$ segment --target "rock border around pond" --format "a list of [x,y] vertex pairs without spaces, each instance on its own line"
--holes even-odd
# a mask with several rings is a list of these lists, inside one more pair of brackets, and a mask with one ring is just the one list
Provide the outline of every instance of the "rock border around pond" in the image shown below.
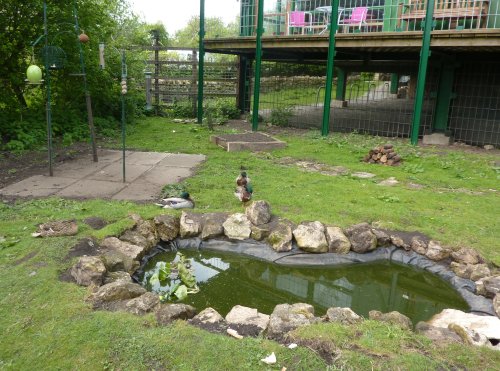
[[[100,256],[82,256],[70,270],[71,275],[79,285],[96,287],[88,299],[94,309],[125,311],[140,315],[155,312],[159,324],[165,324],[177,319],[187,319],[195,317],[196,309],[183,304],[161,304],[158,295],[148,292],[141,286],[132,282],[131,276],[137,269],[142,258],[146,255],[160,242],[174,242],[180,247],[200,247],[209,249],[235,252],[285,265],[317,265],[328,266],[386,260],[417,266],[436,274],[452,284],[471,307],[471,312],[476,312],[499,321],[500,309],[500,276],[497,270],[492,270],[475,250],[466,247],[455,252],[418,233],[411,234],[384,230],[362,223],[343,229],[337,226],[325,225],[319,221],[306,221],[298,224],[272,215],[270,205],[265,201],[255,201],[247,206],[244,213],[210,213],[200,214],[183,211],[180,216],[171,214],[159,215],[150,221],[133,214],[134,226],[117,237],[107,237],[100,244]],[[245,334],[274,333],[268,327],[264,329],[261,322],[256,328],[254,323],[249,327],[238,327]],[[462,333],[474,339],[474,329],[466,328]],[[374,319],[381,319],[382,315],[373,315]],[[427,328],[431,332],[426,324],[417,328]],[[495,338],[500,339],[500,329]],[[224,327],[211,324],[219,329]],[[469,343],[475,343],[467,337]]]

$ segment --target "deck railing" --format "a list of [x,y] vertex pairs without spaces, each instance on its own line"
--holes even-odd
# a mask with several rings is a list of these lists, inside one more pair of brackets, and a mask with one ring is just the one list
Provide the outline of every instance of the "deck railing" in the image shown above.
[[[421,31],[426,14],[427,0],[339,0],[338,33],[392,32]],[[264,36],[292,36],[311,35],[328,36],[329,26],[332,14],[331,0],[264,0]],[[500,0],[435,0],[433,19],[433,30],[475,30],[500,28]],[[256,32],[258,0],[240,0],[239,29],[239,36],[255,36]],[[220,6],[220,2],[216,0],[207,0],[207,6]],[[225,33],[211,32],[216,35]]]

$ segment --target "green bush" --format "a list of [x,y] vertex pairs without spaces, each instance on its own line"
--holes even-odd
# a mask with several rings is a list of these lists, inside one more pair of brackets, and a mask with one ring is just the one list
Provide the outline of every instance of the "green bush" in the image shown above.
[[274,125],[279,126],[288,126],[290,118],[293,116],[292,108],[290,107],[279,107],[281,108],[276,108],[272,110],[270,115],[269,122]]

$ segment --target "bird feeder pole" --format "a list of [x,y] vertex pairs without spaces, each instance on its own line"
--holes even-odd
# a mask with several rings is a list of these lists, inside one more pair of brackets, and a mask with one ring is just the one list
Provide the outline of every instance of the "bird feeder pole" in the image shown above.
[[43,4],[44,24],[44,39],[45,37],[44,60],[45,74],[47,99],[46,104],[47,135],[48,154],[49,172],[49,176],[53,176],[53,153],[52,142],[51,103],[50,69],[48,54],[48,37],[47,14],[47,5],[45,0]]

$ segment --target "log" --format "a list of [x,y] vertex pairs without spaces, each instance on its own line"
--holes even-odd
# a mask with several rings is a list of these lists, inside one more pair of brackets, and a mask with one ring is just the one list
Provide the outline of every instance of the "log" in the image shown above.
[[394,160],[390,159],[388,161],[387,159],[386,165],[391,166],[393,165],[393,161]]
[[380,162],[382,163],[386,163],[388,160],[386,155],[384,155],[380,158]]
[[384,145],[384,148],[387,149],[392,149],[393,147],[393,145],[391,144],[388,144]]
[[398,155],[397,155],[392,158],[394,162],[399,162],[401,159],[402,158]]

